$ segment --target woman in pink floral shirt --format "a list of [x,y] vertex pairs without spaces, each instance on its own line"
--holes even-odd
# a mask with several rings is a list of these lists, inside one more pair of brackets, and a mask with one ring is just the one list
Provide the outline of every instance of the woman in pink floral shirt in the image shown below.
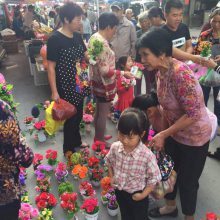
[[165,147],[165,152],[171,156],[175,163],[175,169],[178,174],[178,179],[175,188],[173,192],[165,196],[166,200],[166,205],[161,208],[156,208],[150,211],[149,216],[153,217],[170,216],[174,217],[178,215],[175,199],[177,191],[177,187],[179,187],[182,210],[186,220],[194,220],[194,215],[196,207],[197,193],[199,186],[199,179],[204,167],[205,162],[208,150],[211,133],[211,124],[205,106],[202,90],[198,82],[194,77],[192,72],[184,63],[172,58],[172,42],[169,35],[165,30],[159,29],[154,29],[143,36],[139,43],[139,51],[143,62],[148,70],[158,69],[157,80],[157,92],[159,102],[163,109],[164,115],[168,122],[169,127],[155,136],[150,144],[156,149],[161,150]]

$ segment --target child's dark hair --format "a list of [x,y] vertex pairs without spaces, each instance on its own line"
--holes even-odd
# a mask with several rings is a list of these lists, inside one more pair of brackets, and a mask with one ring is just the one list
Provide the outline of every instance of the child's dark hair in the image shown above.
[[[144,112],[136,108],[129,108],[125,110],[124,110],[121,115],[119,119],[117,127],[119,132],[120,132],[125,135],[129,135],[133,134],[138,135],[140,136],[143,142],[144,142],[147,140],[149,128],[149,122],[147,117]],[[142,136],[145,131],[145,133],[143,137]]]
[[124,70],[125,67],[127,62],[128,57],[124,56],[122,57],[120,57],[117,62],[116,65],[116,69],[119,70]]
[[150,107],[155,107],[159,105],[158,99],[157,95],[155,91],[151,91],[151,93],[150,94],[140,95],[134,98],[133,102],[132,103],[132,107],[137,108],[143,111],[145,111]]

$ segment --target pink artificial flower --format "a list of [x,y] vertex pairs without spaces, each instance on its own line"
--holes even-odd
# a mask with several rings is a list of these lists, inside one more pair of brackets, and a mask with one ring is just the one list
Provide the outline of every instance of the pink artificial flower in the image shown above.
[[90,114],[88,114],[84,113],[83,116],[83,121],[88,124],[92,122],[94,119],[92,115]]
[[25,217],[24,215],[22,220],[31,220],[31,218],[29,214],[26,214]]
[[39,212],[38,209],[34,208],[31,213],[31,217],[34,218],[38,217],[39,216]]
[[26,203],[22,203],[21,206],[21,210],[27,213],[31,211],[32,207],[30,204]]

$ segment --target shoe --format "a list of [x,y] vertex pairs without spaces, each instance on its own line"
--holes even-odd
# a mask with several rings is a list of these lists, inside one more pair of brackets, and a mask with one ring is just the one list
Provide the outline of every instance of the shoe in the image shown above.
[[213,158],[219,160],[220,160],[220,155],[219,151],[217,151],[213,153],[210,152],[209,151],[207,156],[211,158]]
[[173,217],[177,217],[178,215],[178,209],[176,208],[173,212],[165,214],[161,214],[159,210],[160,208],[158,207],[156,208],[155,208],[149,211],[149,216],[153,218],[157,218],[165,216]]

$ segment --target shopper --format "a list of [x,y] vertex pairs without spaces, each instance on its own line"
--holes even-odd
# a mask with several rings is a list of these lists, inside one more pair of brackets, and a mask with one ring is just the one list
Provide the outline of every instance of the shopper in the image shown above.
[[92,30],[89,19],[88,19],[86,14],[84,13],[82,16],[82,21],[83,35],[83,39],[87,42],[88,42],[90,37],[91,37],[92,33]]
[[166,23],[166,22],[162,9],[159,7],[151,7],[148,11],[148,17],[150,21],[152,27],[160,27]]

